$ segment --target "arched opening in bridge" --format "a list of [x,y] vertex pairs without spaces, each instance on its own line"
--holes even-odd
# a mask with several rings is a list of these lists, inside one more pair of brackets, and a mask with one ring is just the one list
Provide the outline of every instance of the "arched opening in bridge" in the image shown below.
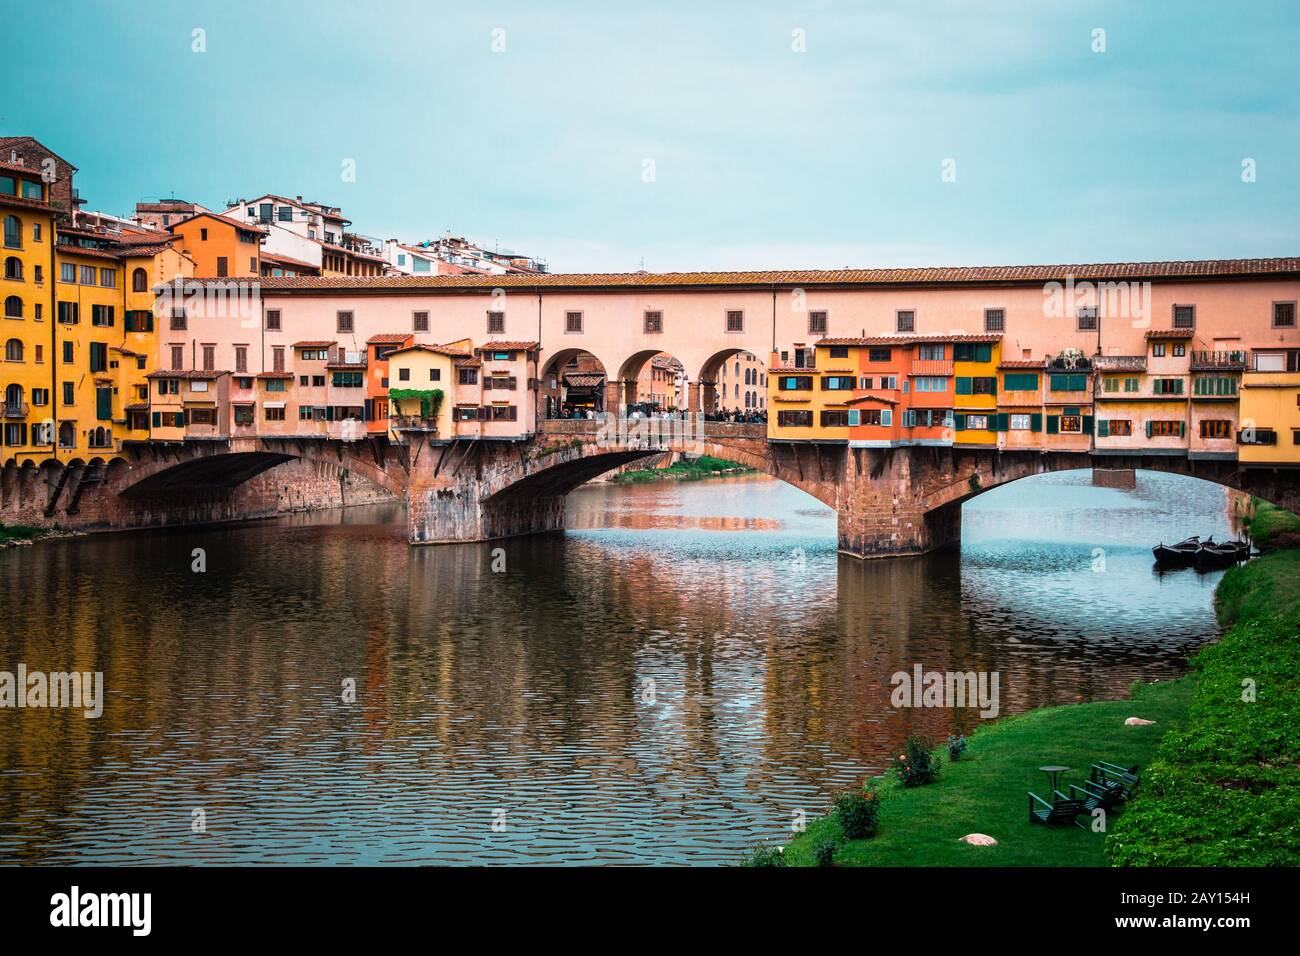
[[637,414],[649,416],[682,411],[688,407],[689,399],[688,381],[684,364],[669,352],[644,350],[629,357],[620,368],[617,378],[622,392],[620,405],[625,415]]
[[569,419],[593,417],[606,411],[609,394],[607,371],[603,363],[593,354],[581,349],[562,349],[549,359],[539,381],[537,414],[539,419]]
[[702,365],[696,380],[700,395],[698,408],[712,418],[722,420],[766,422],[767,364],[761,357],[741,349],[725,349],[715,353]]

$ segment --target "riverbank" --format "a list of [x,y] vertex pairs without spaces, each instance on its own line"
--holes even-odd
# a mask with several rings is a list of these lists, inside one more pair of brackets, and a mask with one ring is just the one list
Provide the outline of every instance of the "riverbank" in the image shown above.
[[[1198,678],[1191,676],[1177,680],[1136,686],[1130,700],[1104,701],[1037,709],[992,723],[971,735],[967,752],[957,762],[948,761],[946,752],[937,782],[905,790],[892,776],[869,783],[882,797],[879,832],[872,838],[843,842],[833,860],[842,866],[1104,866],[1104,835],[1071,826],[1048,828],[1028,822],[1028,790],[1048,798],[1047,778],[1037,767],[1051,763],[1072,767],[1061,785],[1084,778],[1090,765],[1101,759],[1125,766],[1149,763],[1164,732],[1184,722]],[[839,841],[843,833],[833,814],[815,822],[784,850],[788,865],[815,865],[815,847],[826,840]],[[997,846],[981,847],[960,842],[962,835],[981,832],[998,840]],[[1130,715],[1157,721],[1151,726],[1124,726]]]
[[664,469],[638,469],[620,473],[610,479],[615,483],[636,483],[652,481],[681,480],[698,480],[717,477],[727,477],[755,473],[755,469],[729,461],[708,456],[701,456],[694,459],[683,458]]
[[67,531],[57,527],[51,528],[44,528],[21,525],[6,525],[0,524],[0,548],[28,546],[39,540],[55,538],[61,538],[81,536],[80,532]]
[[[960,762],[945,762],[937,783],[904,791],[892,778],[868,783],[883,796],[879,831],[874,838],[843,842],[833,857],[836,865],[1107,865],[1214,866],[1300,864],[1300,742],[1294,734],[1300,715],[1300,549],[1279,549],[1227,572],[1216,591],[1216,609],[1225,634],[1193,657],[1191,674],[1179,680],[1135,687],[1132,699],[1038,709],[977,730]],[[1080,778],[1095,760],[1143,767],[1139,795],[1115,818],[1108,836],[1075,827],[1047,828],[1028,822],[1026,790],[1048,797],[1040,763],[1057,762],[1073,768],[1064,781]],[[820,819],[785,849],[789,865],[814,865],[817,845],[842,839],[835,815]],[[1255,537],[1267,548],[1290,530],[1295,516],[1256,513]],[[994,847],[971,847],[958,839],[971,832],[989,834],[1000,842]],[[1156,721],[1153,726],[1125,726],[1128,715]]]

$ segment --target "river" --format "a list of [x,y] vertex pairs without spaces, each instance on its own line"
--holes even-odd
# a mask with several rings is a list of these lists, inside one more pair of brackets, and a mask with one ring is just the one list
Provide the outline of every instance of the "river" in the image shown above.
[[1124,695],[1132,681],[1166,679],[1184,672],[1187,654],[1216,635],[1211,599],[1219,574],[1153,573],[1150,546],[1195,534],[1229,534],[1223,489],[1191,479],[1143,472],[1133,492],[1092,487],[1086,471],[1024,479],[966,504],[961,549],[915,558],[864,562],[836,554],[834,513],[798,490],[764,477],[585,487],[571,496],[567,534],[458,547],[409,549],[399,506],[377,506],[238,525],[56,540],[0,553],[0,670],[102,670],[106,703],[98,720],[67,710],[0,710],[0,863],[733,863],[754,843],[784,841],[795,813],[824,813],[831,793],[882,769],[908,732],[969,732],[981,721],[975,709],[892,709],[890,675],[919,664],[928,670],[998,672],[1001,712]]

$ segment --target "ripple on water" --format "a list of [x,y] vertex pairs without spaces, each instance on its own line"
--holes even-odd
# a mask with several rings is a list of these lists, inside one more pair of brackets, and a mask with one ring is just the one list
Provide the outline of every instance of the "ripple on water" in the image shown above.
[[[1135,492],[1095,489],[1073,472],[994,491],[966,505],[962,551],[894,561],[860,562],[836,554],[834,513],[790,487],[762,479],[584,488],[571,497],[568,535],[453,548],[408,549],[400,510],[382,507],[257,524],[55,542],[0,554],[0,619],[19,623],[0,632],[0,667],[103,669],[108,703],[98,721],[53,711],[10,711],[0,746],[0,862],[396,864],[429,863],[667,864],[731,862],[755,840],[782,840],[796,811],[821,813],[833,791],[881,769],[906,733],[968,731],[978,722],[971,712],[891,710],[888,675],[918,663],[931,670],[999,670],[1004,714],[1046,704],[1122,695],[1132,680],[1175,676],[1188,652],[1213,636],[1213,575],[1152,574],[1149,546],[1156,540],[1227,531],[1219,489],[1171,476],[1142,476]],[[208,573],[190,572],[190,549],[207,549]],[[490,547],[506,548],[507,573],[492,573]],[[206,813],[206,833],[190,831],[195,808]],[[356,681],[356,703],[340,699],[344,680]]]

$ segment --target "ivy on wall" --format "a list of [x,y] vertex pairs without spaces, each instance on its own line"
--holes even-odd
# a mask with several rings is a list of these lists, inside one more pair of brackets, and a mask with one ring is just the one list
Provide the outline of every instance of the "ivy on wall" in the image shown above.
[[421,404],[421,418],[436,418],[443,402],[444,394],[441,389],[389,389],[389,398],[391,402],[419,399]]

